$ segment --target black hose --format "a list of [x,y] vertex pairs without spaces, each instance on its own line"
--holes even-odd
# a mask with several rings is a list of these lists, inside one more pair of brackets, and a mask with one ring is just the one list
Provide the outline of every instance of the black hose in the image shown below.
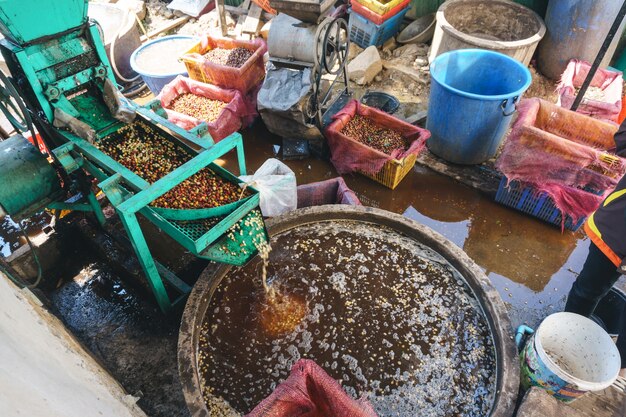
[[39,257],[35,248],[25,231],[21,224],[18,221],[17,224],[21,233],[26,240],[27,244],[28,244],[34,259],[37,266],[37,278],[33,284],[26,284],[24,279],[16,276],[17,274],[14,275],[14,271],[9,271],[9,268],[4,265],[0,262],[0,271],[2,272],[13,282],[20,288],[34,289],[41,283],[43,275],[42,268]]

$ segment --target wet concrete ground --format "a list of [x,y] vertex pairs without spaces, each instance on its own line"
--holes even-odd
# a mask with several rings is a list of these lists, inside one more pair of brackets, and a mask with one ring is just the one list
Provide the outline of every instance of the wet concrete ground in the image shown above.
[[[499,205],[482,196],[479,192],[417,165],[394,191],[358,175],[343,176],[364,204],[403,214],[436,230],[461,247],[483,268],[509,307],[513,327],[524,322],[535,327],[545,315],[562,309],[567,292],[585,259],[589,242],[582,233],[562,232],[557,228]],[[65,263],[47,274],[45,289],[53,310],[119,381],[129,393],[138,397],[140,406],[152,417],[188,416],[179,385],[176,366],[176,348],[180,311],[164,318],[155,306],[152,297],[119,277],[78,238],[71,230],[65,240],[70,242]],[[258,126],[244,133],[248,169],[253,172],[268,158],[275,156],[275,149],[280,140]],[[285,161],[296,173],[299,183],[307,183],[335,177],[336,173],[330,163],[313,158],[301,161]],[[177,252],[162,242],[152,242],[170,258],[178,258]],[[233,155],[222,161],[227,168],[237,171]],[[0,239],[11,241],[11,234],[6,232]],[[0,248],[12,244],[0,242]]]

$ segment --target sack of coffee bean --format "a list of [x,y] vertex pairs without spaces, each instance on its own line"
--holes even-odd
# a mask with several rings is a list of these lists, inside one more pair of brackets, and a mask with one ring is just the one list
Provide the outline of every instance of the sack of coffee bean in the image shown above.
[[208,131],[216,142],[241,129],[250,117],[256,115],[256,110],[246,103],[243,97],[237,90],[225,89],[193,80],[184,76],[179,76],[164,87],[158,97],[167,114],[169,120],[186,130],[190,130],[203,122],[207,123]]

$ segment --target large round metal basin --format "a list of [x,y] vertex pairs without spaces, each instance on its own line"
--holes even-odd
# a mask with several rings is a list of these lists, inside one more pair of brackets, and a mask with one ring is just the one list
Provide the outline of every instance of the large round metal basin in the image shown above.
[[[504,304],[498,293],[482,270],[458,247],[444,237],[425,226],[402,216],[382,210],[367,207],[336,205],[330,205],[302,209],[268,220],[266,224],[270,237],[278,238],[296,230],[327,222],[351,222],[374,228],[389,230],[434,252],[456,271],[477,303],[476,309],[482,312],[493,342],[495,382],[489,416],[494,417],[509,417],[513,415],[519,384],[519,366],[516,349],[511,336],[513,330]],[[178,355],[180,379],[187,404],[192,416],[201,417],[212,415],[203,398],[199,361],[200,329],[206,317],[215,311],[209,308],[212,299],[219,292],[218,288],[233,267],[223,265],[208,268],[200,276],[189,298],[183,315],[179,337]],[[280,251],[280,247],[271,250]]]

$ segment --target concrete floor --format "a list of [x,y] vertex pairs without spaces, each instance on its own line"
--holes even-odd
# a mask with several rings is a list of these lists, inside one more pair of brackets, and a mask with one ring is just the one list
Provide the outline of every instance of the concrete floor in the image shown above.
[[[417,165],[395,190],[390,190],[364,177],[348,175],[343,177],[364,204],[403,214],[436,230],[461,247],[483,268],[507,304],[514,327],[523,322],[534,327],[548,314],[562,309],[566,295],[585,259],[589,243],[582,233],[561,232],[559,229],[494,203],[479,192]],[[140,398],[139,404],[151,417],[188,416],[180,388],[176,364],[176,347],[180,311],[165,317],[159,313],[150,295],[123,279],[70,230],[65,239],[72,242],[63,263],[46,277],[46,293],[52,309],[104,365],[129,393]],[[255,171],[268,157],[274,157],[280,139],[269,134],[261,124],[243,133],[249,171]],[[300,184],[336,177],[335,169],[326,161],[308,159],[301,161],[285,161],[295,171]],[[170,259],[178,256],[158,239],[153,239],[155,253],[168,253]],[[221,162],[236,173],[234,157],[230,155]]]

